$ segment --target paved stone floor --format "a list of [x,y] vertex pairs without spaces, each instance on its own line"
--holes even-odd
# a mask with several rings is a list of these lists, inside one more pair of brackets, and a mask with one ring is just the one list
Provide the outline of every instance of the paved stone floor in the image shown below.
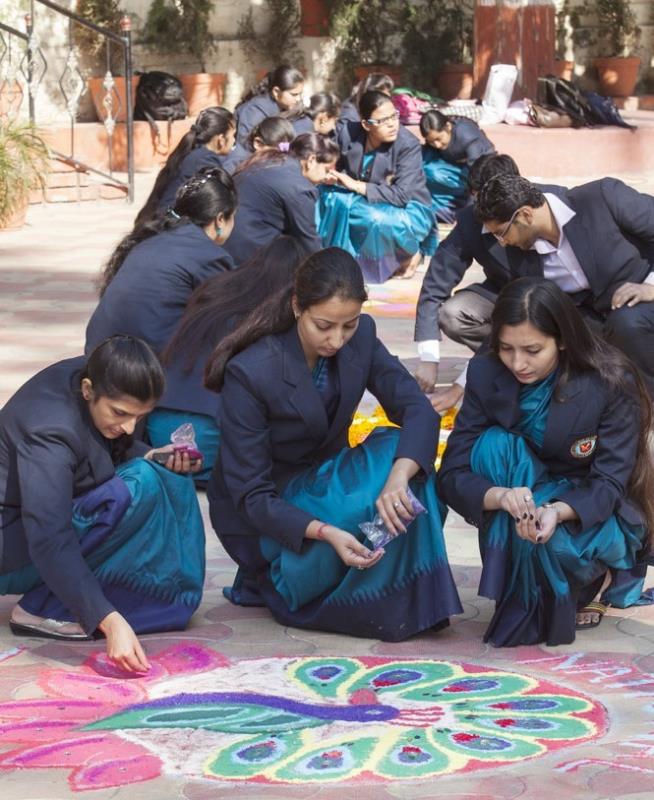
[[[36,639],[14,639],[6,624],[14,598],[0,598],[0,723],[0,796],[5,800],[59,800],[88,792],[100,800],[115,798],[202,800],[212,798],[332,798],[340,800],[399,798],[447,798],[451,800],[540,800],[545,793],[563,798],[652,800],[654,791],[654,606],[611,611],[598,629],[581,633],[573,645],[555,648],[543,646],[496,650],[483,644],[481,637],[491,614],[491,603],[476,596],[479,562],[475,532],[452,513],[446,526],[449,555],[466,611],[445,632],[423,634],[399,645],[279,627],[264,609],[236,609],[223,600],[220,589],[231,581],[235,570],[213,536],[202,495],[207,534],[208,573],[203,603],[186,632],[142,637],[156,668],[148,680],[116,681],[101,663],[102,644],[56,644]],[[289,670],[313,664],[339,664],[362,674],[389,664],[431,670],[444,661],[460,681],[450,686],[466,704],[464,679],[483,671],[488,681],[513,681],[512,697],[548,693],[577,706],[575,729],[536,747],[525,731],[511,738],[514,755],[474,753],[474,741],[500,742],[463,733],[462,745],[437,772],[421,780],[399,780],[390,766],[317,782],[297,780],[280,785],[263,782],[226,783],[202,777],[213,752],[211,736],[198,731],[115,737],[110,732],[76,739],[78,726],[132,703],[177,692],[260,687],[260,692],[284,685]],[[134,210],[117,201],[108,203],[31,207],[24,229],[0,234],[0,403],[40,367],[82,351],[84,327],[95,301],[94,278],[113,245],[128,228]],[[405,361],[413,359],[412,318],[421,276],[409,281],[395,281],[373,290],[371,308],[386,344]],[[443,379],[450,379],[468,357],[464,348],[445,343]],[[520,724],[518,707],[491,693],[505,717],[495,721],[502,729]],[[625,176],[641,190],[654,192],[654,175]],[[289,698],[305,699],[297,679],[288,683]],[[138,199],[146,194],[153,176],[139,176]],[[405,746],[401,753],[422,756],[421,748]],[[335,757],[332,749],[320,754],[322,760]],[[574,185],[573,176],[559,182]]]

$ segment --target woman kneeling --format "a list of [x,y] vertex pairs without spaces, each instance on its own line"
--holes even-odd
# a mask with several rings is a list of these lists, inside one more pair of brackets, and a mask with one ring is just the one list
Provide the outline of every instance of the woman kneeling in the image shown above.
[[[221,391],[221,447],[208,489],[211,519],[225,549],[240,567],[234,586],[225,593],[234,603],[267,605],[281,624],[398,641],[427,628],[446,625],[449,615],[462,611],[447,560],[442,530],[443,511],[436,494],[432,472],[440,420],[411,376],[377,339],[373,320],[360,312],[366,297],[361,271],[353,257],[336,247],[314,253],[298,269],[293,288],[274,295],[219,345],[209,363],[207,385]],[[360,447],[347,447],[348,427],[366,387],[378,398],[390,418],[402,428],[377,429]],[[358,527],[378,514],[394,537],[384,549],[371,550]],[[408,484],[427,510],[410,523],[412,507]]]
[[569,297],[553,283],[544,279],[524,278],[510,284],[500,293],[492,315],[491,352],[475,356],[470,363],[464,400],[439,473],[440,497],[479,528],[483,567],[479,593],[496,601],[496,611],[484,638],[498,647],[545,642],[550,645],[569,643],[575,639],[575,628],[595,627],[609,603],[623,608],[639,600],[654,515],[654,473],[648,442],[652,427],[650,402],[638,372],[623,354],[590,332]]
[[[204,575],[204,530],[192,480],[178,473],[196,470],[187,454],[173,453],[171,446],[156,452],[131,439],[137,423],[151,411],[164,388],[164,374],[155,355],[144,341],[127,336],[114,336],[97,347],[88,358],[66,359],[43,370],[21,387],[0,412],[0,537],[4,541],[0,562],[0,594],[24,594],[11,613],[10,625],[13,633],[63,639],[88,639],[98,629],[106,636],[108,657],[129,671],[147,671],[149,663],[135,634],[184,628],[200,602]],[[164,468],[150,460],[158,452]]]

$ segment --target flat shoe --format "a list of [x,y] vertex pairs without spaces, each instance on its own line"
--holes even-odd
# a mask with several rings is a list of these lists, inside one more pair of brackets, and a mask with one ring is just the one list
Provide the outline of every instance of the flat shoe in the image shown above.
[[585,623],[576,623],[576,630],[584,630],[598,627],[607,611],[609,606],[597,601],[592,601],[585,606],[577,610],[577,614],[588,613],[594,613],[600,615],[597,621]]
[[67,633],[60,630],[65,626],[71,624],[67,621],[60,621],[52,619],[43,619],[41,623],[37,624],[25,624],[9,621],[9,627],[13,634],[17,636],[25,636],[74,641],[90,641],[93,637],[89,636],[84,633]]

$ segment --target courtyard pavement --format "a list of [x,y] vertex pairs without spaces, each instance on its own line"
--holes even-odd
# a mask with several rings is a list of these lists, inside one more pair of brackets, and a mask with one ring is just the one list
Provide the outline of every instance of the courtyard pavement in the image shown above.
[[[102,664],[102,643],[65,644],[12,637],[6,623],[15,598],[0,598],[0,797],[4,800],[57,800],[86,794],[98,800],[120,799],[299,798],[351,800],[395,798],[447,798],[451,800],[541,800],[544,795],[587,800],[650,800],[654,795],[654,605],[611,611],[598,629],[580,633],[572,646],[494,649],[481,641],[492,612],[491,603],[476,596],[480,565],[475,531],[451,512],[446,523],[447,550],[465,610],[443,633],[429,632],[397,644],[280,627],[263,608],[234,608],[223,599],[220,588],[231,583],[235,569],[219,545],[209,523],[205,497],[200,495],[207,533],[208,570],[203,601],[187,632],[142,637],[154,667],[149,679],[119,680]],[[215,778],[216,735],[193,729],[80,734],[85,722],[115,713],[130,704],[178,692],[266,690],[296,701],[316,696],[298,670],[337,668],[363,675],[384,668],[386,676],[439,668],[453,680],[449,689],[464,706],[479,674],[498,687],[489,694],[502,710],[493,732],[461,734],[443,762],[408,780],[398,765],[403,759],[428,760],[427,749],[406,744],[395,752],[394,768],[381,760],[378,753],[400,739],[390,725],[377,731],[368,771],[347,770],[347,758],[326,730],[323,748],[304,731],[297,747],[306,754],[313,740],[323,764],[340,762],[340,773],[335,767],[311,773],[316,757],[305,762],[305,771],[285,780],[282,772],[245,770],[232,782]],[[96,301],[95,277],[116,242],[129,228],[136,208],[116,201],[31,207],[23,230],[0,233],[0,404],[34,372],[54,361],[82,353],[85,325]],[[371,311],[387,346],[411,367],[414,359],[413,317],[421,276],[407,281],[394,281],[371,290]],[[535,740],[516,701],[540,695],[556,696],[569,713],[545,721],[560,734]],[[464,348],[446,341],[441,380],[451,380],[470,354]],[[654,174],[622,176],[639,190],[654,193]],[[147,195],[153,175],[138,175],[137,205]],[[275,746],[271,740],[257,743],[260,748]],[[516,728],[514,737],[496,732]],[[558,182],[575,185],[574,175]],[[646,586],[654,584],[653,569]]]

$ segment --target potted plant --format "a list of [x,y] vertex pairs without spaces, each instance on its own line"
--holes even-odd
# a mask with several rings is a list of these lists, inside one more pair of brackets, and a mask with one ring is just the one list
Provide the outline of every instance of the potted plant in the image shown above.
[[407,2],[404,11],[403,34],[404,64],[408,80],[414,87],[432,92],[436,83],[440,95],[446,99],[470,99],[473,83],[473,26],[474,0],[426,0],[418,6]]
[[285,63],[300,67],[304,64],[304,57],[299,45],[301,33],[301,19],[296,0],[263,0],[263,6],[266,12],[267,24],[263,30],[257,30],[254,23],[254,16],[252,8],[238,21],[238,34],[241,40],[241,46],[248,61],[254,65],[258,65],[263,61],[275,67]]
[[200,73],[182,74],[178,75],[189,107],[189,115],[195,116],[205,107],[220,105],[223,100],[226,77],[225,73],[207,73],[206,68],[206,56],[215,50],[216,44],[209,27],[209,22],[214,3],[210,0],[153,0],[148,12],[144,26],[140,34],[140,41],[161,54],[176,55],[181,51],[190,54],[200,65]]
[[[115,103],[111,113],[116,121],[124,122],[126,118],[126,93],[124,72],[124,57],[122,48],[112,43],[107,47],[107,40],[101,35],[92,30],[79,25],[73,25],[74,42],[80,51],[93,60],[101,74],[88,78],[87,84],[98,117],[101,121],[108,115],[104,103],[108,90],[105,86],[106,72],[110,71],[113,82],[112,96]],[[122,0],[77,0],[75,11],[86,20],[92,22],[117,34],[121,32],[121,19],[127,14],[122,6]],[[136,88],[139,80],[138,76],[132,76],[132,99],[134,103]]]
[[[574,28],[573,41],[580,46],[587,46],[591,52],[597,54],[592,63],[598,73],[601,93],[612,96],[627,96],[633,93],[638,77],[640,58],[634,55],[638,48],[641,32],[629,0],[585,0],[580,5],[571,9],[571,21]],[[582,25],[582,19],[587,20],[591,25]]]
[[360,80],[371,72],[381,72],[390,75],[396,83],[400,82],[402,75],[402,65],[401,31],[408,0],[331,0],[330,35],[336,40],[337,46],[336,62],[344,88],[350,93],[353,72],[356,79]]
[[31,190],[43,186],[48,163],[49,153],[47,146],[31,124],[4,119],[0,121],[0,229],[8,229],[20,227],[24,223]]

